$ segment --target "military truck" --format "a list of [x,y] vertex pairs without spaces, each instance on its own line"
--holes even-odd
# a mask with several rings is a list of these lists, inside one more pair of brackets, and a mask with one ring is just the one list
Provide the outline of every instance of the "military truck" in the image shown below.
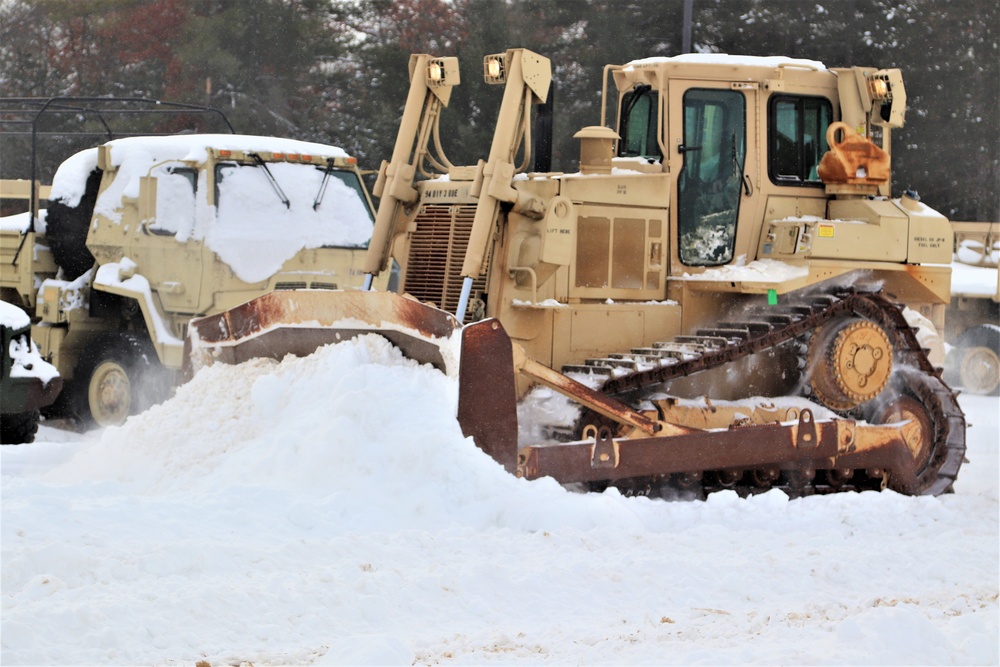
[[947,378],[968,392],[983,395],[1000,395],[1000,273],[997,268],[1000,255],[1000,223],[952,222],[955,235],[952,292],[952,299],[947,309],[945,339],[952,345],[947,360]]
[[32,336],[66,382],[58,407],[85,423],[112,425],[168,395],[181,366],[187,323],[191,317],[219,312],[273,289],[347,289],[361,285],[364,252],[372,230],[373,208],[355,160],[339,148],[292,140],[247,135],[196,135],[125,137],[76,154],[61,164],[54,178],[46,214],[26,217],[22,226],[3,226],[0,283],[4,300],[18,305],[33,316]]
[[[409,62],[411,86],[392,157],[382,164],[374,191],[381,199],[365,265],[367,287],[395,261],[400,265],[399,294],[374,291],[334,294],[293,291],[266,295],[221,314],[196,319],[189,329],[193,366],[295,349],[366,332],[385,336],[410,356],[458,375],[458,422],[477,445],[513,473],[529,479],[545,476],[598,491],[611,485],[631,494],[704,493],[726,487],[750,493],[778,486],[793,494],[887,488],[910,494],[939,494],[951,489],[965,453],[965,416],[904,315],[904,306],[941,328],[950,296],[952,231],[948,220],[909,193],[891,193],[891,134],[904,123],[906,95],[900,70],[865,67],[829,68],[815,61],[708,54],[646,59],[606,67],[600,123],[580,130],[579,172],[532,171],[532,108],[548,99],[551,61],[526,49],[514,49],[484,58],[483,77],[504,90],[493,139],[476,165],[454,165],[443,152],[438,121],[460,77],[456,58],[415,54]],[[543,415],[541,429],[518,429],[517,399],[526,414]],[[571,414],[556,408],[554,390],[579,407]]]

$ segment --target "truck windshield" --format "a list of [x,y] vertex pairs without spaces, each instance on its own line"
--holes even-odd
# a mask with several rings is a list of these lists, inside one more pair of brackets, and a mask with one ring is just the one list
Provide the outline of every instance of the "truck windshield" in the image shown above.
[[326,168],[311,164],[270,162],[267,171],[255,164],[221,163],[215,167],[215,201],[217,208],[215,233],[264,236],[273,233],[276,237],[299,236],[309,240],[308,247],[329,246],[364,247],[371,236],[373,221],[359,177],[352,171]]

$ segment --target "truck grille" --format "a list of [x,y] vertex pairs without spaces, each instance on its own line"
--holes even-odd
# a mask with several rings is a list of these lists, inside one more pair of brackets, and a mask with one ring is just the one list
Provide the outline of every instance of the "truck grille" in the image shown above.
[[[457,308],[461,292],[462,280],[461,271],[475,216],[475,206],[432,206],[424,206],[416,218],[416,231],[411,234],[409,254],[403,291],[410,294],[424,302],[432,303],[444,310],[454,313]],[[482,275],[473,281],[472,299],[486,290],[486,276]],[[474,305],[471,298],[466,321],[471,321]]]

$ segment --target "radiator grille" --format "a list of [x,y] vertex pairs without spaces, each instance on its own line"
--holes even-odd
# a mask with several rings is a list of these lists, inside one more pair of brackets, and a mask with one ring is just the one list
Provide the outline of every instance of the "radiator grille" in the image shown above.
[[[416,231],[411,234],[408,263],[403,291],[412,295],[422,301],[432,303],[446,311],[454,313],[458,305],[462,284],[461,271],[475,216],[475,206],[430,206],[423,207],[416,219]],[[486,290],[486,275],[481,275],[473,281],[472,299]],[[470,298],[470,307],[465,321],[471,321],[475,306]]]

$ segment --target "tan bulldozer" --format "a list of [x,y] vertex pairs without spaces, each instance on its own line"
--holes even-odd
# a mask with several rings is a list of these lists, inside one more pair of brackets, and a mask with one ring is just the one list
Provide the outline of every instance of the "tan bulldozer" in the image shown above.
[[[276,291],[224,312],[192,321],[187,342],[192,367],[265,355],[306,354],[320,345],[368,332],[384,336],[410,356],[459,377],[458,419],[465,433],[510,472],[529,479],[545,476],[595,491],[614,485],[627,494],[698,495],[724,488],[748,494],[779,486],[791,494],[886,488],[909,494],[937,494],[950,490],[965,453],[965,418],[906,316],[915,312],[940,330],[949,294],[952,233],[948,220],[910,194],[891,195],[891,132],[904,124],[905,94],[900,71],[861,67],[830,69],[812,60],[707,55],[654,58],[606,67],[600,124],[581,129],[579,171],[564,174],[532,162],[542,123],[532,123],[550,93],[551,61],[526,49],[514,49],[484,58],[484,78],[504,91],[492,142],[477,165],[453,165],[444,153],[438,121],[460,79],[457,59],[417,54],[409,59],[411,85],[393,153],[381,166],[374,192],[381,198],[366,261],[367,286],[397,263],[399,290],[346,292]],[[539,407],[540,424],[517,424],[518,405]],[[572,410],[540,409],[561,402]]]

